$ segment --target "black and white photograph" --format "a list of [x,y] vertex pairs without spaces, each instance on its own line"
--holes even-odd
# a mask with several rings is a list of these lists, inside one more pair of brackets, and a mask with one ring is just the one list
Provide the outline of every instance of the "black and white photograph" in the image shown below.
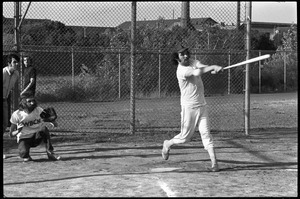
[[2,3],[3,57],[3,141],[3,198],[65,198],[154,197],[162,198],[173,197],[212,198],[221,197],[278,197],[283,198],[298,197],[298,72],[297,1],[89,1],[47,1],[11,2],[6,1]]

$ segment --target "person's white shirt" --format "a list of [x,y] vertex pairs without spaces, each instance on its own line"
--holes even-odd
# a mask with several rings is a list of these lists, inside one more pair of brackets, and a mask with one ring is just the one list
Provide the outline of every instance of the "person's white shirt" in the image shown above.
[[192,70],[194,70],[198,68],[205,67],[197,60],[192,60],[190,66],[183,66],[180,64],[178,64],[177,71],[176,73],[178,81],[181,94],[181,97],[180,101],[182,106],[184,106],[197,107],[206,105],[206,101],[204,95],[204,89],[203,82],[201,76],[202,75],[196,76],[191,76],[187,77],[186,75],[187,71]]
[[37,107],[30,113],[28,113],[22,110],[18,110],[14,111],[11,117],[10,122],[13,124],[17,125],[17,129],[23,128],[22,129],[17,135],[17,141],[18,143],[20,139],[27,138],[31,138],[36,132],[40,131],[43,125],[43,122],[40,116],[40,115],[43,110],[41,107]]

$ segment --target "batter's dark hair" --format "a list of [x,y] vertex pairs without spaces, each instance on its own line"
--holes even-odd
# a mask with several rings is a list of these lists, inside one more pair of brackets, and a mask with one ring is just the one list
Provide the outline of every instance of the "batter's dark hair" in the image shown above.
[[177,66],[178,65],[179,55],[178,57],[178,52],[172,52],[171,57],[171,61],[172,65]]

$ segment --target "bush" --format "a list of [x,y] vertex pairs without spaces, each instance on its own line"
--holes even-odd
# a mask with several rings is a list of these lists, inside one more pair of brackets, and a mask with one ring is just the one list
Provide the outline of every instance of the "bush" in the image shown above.
[[113,86],[113,82],[103,80],[102,78],[95,76],[88,75],[84,76],[76,76],[74,79],[74,85],[72,85],[72,77],[39,77],[37,84],[37,92],[36,97],[38,101],[43,102],[71,101],[110,101],[113,99],[117,98],[117,86]]

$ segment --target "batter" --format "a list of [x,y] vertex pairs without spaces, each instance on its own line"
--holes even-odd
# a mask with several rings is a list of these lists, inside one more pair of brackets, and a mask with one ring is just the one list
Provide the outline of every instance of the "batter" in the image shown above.
[[201,63],[200,61],[191,59],[189,49],[182,46],[180,46],[177,51],[173,55],[172,62],[177,65],[177,71],[176,73],[178,81],[181,94],[180,102],[181,106],[181,132],[170,140],[165,140],[163,144],[162,157],[167,161],[169,157],[169,152],[172,145],[185,143],[189,141],[193,135],[198,125],[198,127],[204,148],[207,150],[211,160],[212,166],[210,170],[215,172],[220,170],[219,169],[216,156],[214,146],[212,135],[210,133],[210,127],[209,120],[208,109],[204,95],[204,88],[202,80],[201,75],[207,72],[212,72],[217,73],[223,69],[223,67],[215,65],[208,66]]

